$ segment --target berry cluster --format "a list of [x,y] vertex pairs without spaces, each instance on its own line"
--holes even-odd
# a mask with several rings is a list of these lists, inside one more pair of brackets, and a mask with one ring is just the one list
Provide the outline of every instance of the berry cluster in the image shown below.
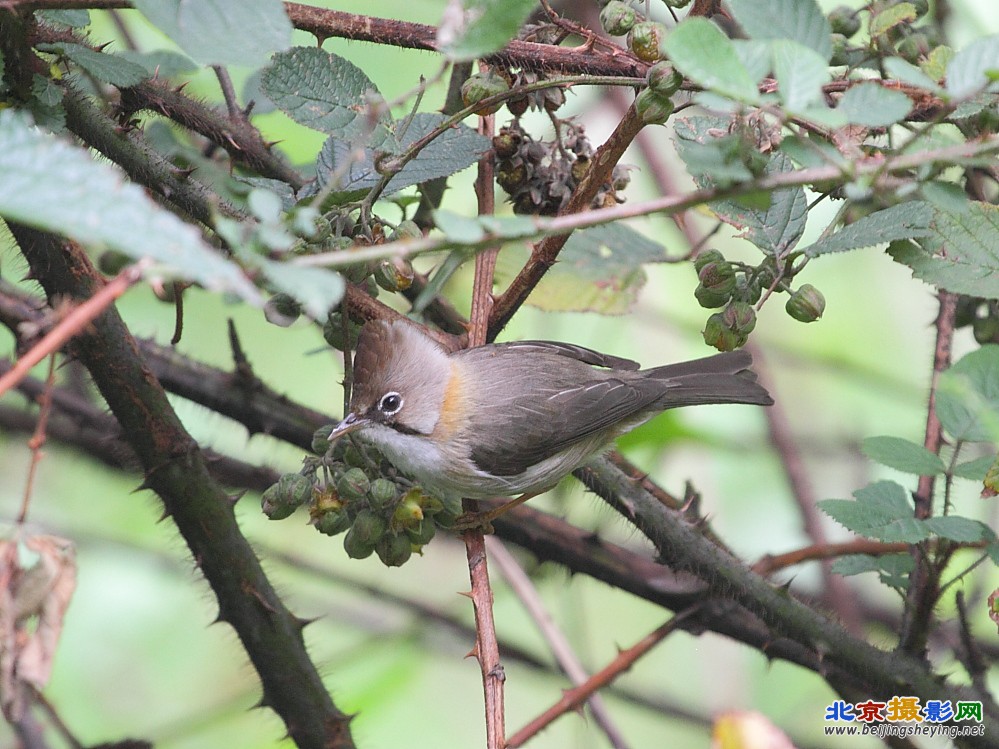
[[751,266],[726,260],[719,250],[707,250],[699,254],[694,260],[699,282],[693,293],[699,304],[706,309],[722,309],[709,316],[702,334],[706,343],[722,351],[732,350],[745,344],[756,323],[756,306],[765,293],[787,293],[789,297],[784,307],[788,315],[801,322],[814,322],[820,318],[825,308],[825,300],[820,291],[810,284],[803,284],[792,290],[790,282],[796,271],[789,259],[781,261],[773,256],[767,256],[759,266]]
[[262,511],[272,520],[284,519],[300,507],[307,505],[312,525],[321,533],[332,536],[344,533],[343,546],[349,557],[363,559],[375,553],[386,566],[400,566],[432,539],[439,527],[452,527],[457,517],[459,508],[447,508],[442,501],[425,493],[402,476],[373,450],[359,445],[349,438],[330,444],[328,436],[335,426],[326,425],[315,432],[311,448],[318,457],[306,456],[301,472],[285,474],[262,494]]

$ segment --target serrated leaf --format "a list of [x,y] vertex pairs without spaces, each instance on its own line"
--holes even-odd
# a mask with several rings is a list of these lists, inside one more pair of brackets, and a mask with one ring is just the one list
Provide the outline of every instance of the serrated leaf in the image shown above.
[[78,65],[98,80],[119,87],[129,87],[137,85],[150,77],[149,72],[142,66],[118,56],[97,52],[85,46],[73,43],[54,43],[52,44],[40,44],[36,47],[41,51],[60,54]]
[[891,481],[879,481],[868,485],[854,492],[855,501],[830,499],[819,501],[817,506],[848,529],[863,536],[887,542],[915,543],[928,537],[929,532],[922,522],[913,516],[914,509],[903,486]]
[[476,59],[500,50],[515,36],[536,5],[536,0],[450,0],[437,31],[438,49],[454,61],[463,61]]
[[898,25],[915,21],[918,17],[914,6],[907,2],[901,2],[887,6],[881,6],[878,11],[872,17],[870,21],[870,35],[873,37],[881,35]]
[[297,122],[313,129],[332,134],[345,141],[360,138],[377,147],[385,136],[383,128],[388,122],[388,112],[375,113],[373,107],[382,100],[377,88],[364,72],[350,61],[316,47],[297,47],[275,55],[270,64],[261,74],[261,88],[276,106]]
[[810,257],[869,247],[884,243],[927,236],[933,211],[929,204],[921,201],[909,201],[867,215],[823,239],[818,240],[803,251]]
[[[172,50],[156,50],[148,52],[139,52],[132,50],[125,50],[117,54],[121,57],[141,66],[151,75],[156,75],[160,78],[171,78],[183,73],[192,73],[198,69],[198,64],[185,55]],[[255,108],[255,113],[259,113],[259,108]]]
[[751,79],[757,84],[765,78],[771,71],[773,64],[773,56],[770,43],[766,41],[749,39],[732,39],[732,45],[740,61],[747,71]]
[[738,101],[753,103],[760,99],[755,81],[742,63],[730,39],[713,23],[703,18],[688,18],[679,24],[666,39],[665,44],[668,57],[685,76],[709,90]]
[[237,65],[256,67],[264,64],[273,52],[287,49],[291,43],[292,26],[280,0],[134,0],[133,5],[195,61],[204,64]]
[[477,219],[468,217],[442,209],[434,210],[434,221],[437,228],[450,240],[458,244],[474,244],[486,238],[488,234],[486,230]]
[[771,43],[774,76],[778,82],[778,95],[788,111],[795,113],[800,113],[823,100],[823,87],[831,78],[826,59],[814,51],[792,40],[778,39]]
[[[491,141],[462,123],[446,130],[425,147],[390,180],[383,194],[387,196],[411,186],[456,173],[476,163],[482,154],[491,147]],[[382,176],[375,168],[376,152],[370,148],[363,149],[363,158],[357,159],[355,149],[341,139],[332,137],[322,147],[316,166],[318,186],[323,187],[332,175],[338,175],[338,185],[331,195],[331,202],[336,204],[359,199],[380,181]],[[434,113],[418,113],[413,117],[400,142],[392,146],[394,151],[399,153],[440,126],[446,118],[442,115]],[[389,129],[387,142],[393,142],[394,129]],[[341,167],[350,159],[349,169]]]
[[303,310],[313,319],[319,321],[324,320],[332,308],[340,302],[346,289],[345,281],[341,275],[327,268],[299,266],[291,263],[274,261],[258,256],[253,261],[262,271],[274,290],[288,294],[301,303]]
[[680,118],[675,121],[676,148],[688,171],[700,185],[706,184],[725,185],[751,180],[754,176],[740,157],[739,150],[742,146],[737,135],[717,133],[727,133],[727,121],[717,117],[697,116],[688,118]]
[[942,88],[936,81],[919,68],[899,57],[888,57],[883,60],[882,64],[886,73],[889,77],[914,86],[936,93],[942,92]]
[[83,28],[89,25],[90,21],[90,15],[88,10],[68,9],[56,10],[58,9],[51,9],[37,11],[38,17],[47,23],[54,25],[59,25],[71,28]]
[[665,247],[621,223],[612,223],[574,232],[559,255],[559,261],[544,277],[528,300],[529,305],[548,311],[590,311],[608,315],[625,313],[631,309],[647,279],[642,264],[663,261],[666,257]]
[[161,274],[165,270],[215,291],[232,292],[255,304],[261,304],[260,295],[238,266],[221,256],[205,242],[198,231],[158,205],[139,187],[124,180],[118,171],[106,164],[95,162],[87,153],[33,127],[14,110],[0,111],[0,191],[0,214],[3,218],[69,237],[89,247],[114,249],[136,259],[151,258],[161,265],[154,271]]
[[980,541],[986,541],[996,539],[993,531],[981,522],[974,519],[951,515],[927,518],[924,522],[925,526],[935,535],[960,543],[974,543]]
[[999,441],[999,345],[989,344],[964,356],[941,375],[935,400],[936,412],[945,430],[955,439],[974,442]]
[[979,458],[959,464],[954,468],[953,475],[957,477],[980,482],[984,480],[989,470],[996,462],[997,458],[994,456],[984,456]]
[[794,41],[818,54],[827,63],[832,55],[831,29],[827,19],[815,0],[729,0],[729,6],[735,18],[750,37],[757,39],[785,39]]
[[947,66],[945,89],[952,97],[962,99],[970,96],[984,89],[991,91],[999,90],[999,83],[995,82],[999,74],[999,35],[993,35],[975,41],[956,53]]
[[868,457],[881,464],[906,473],[929,476],[943,474],[946,470],[946,466],[940,457],[923,446],[901,438],[888,436],[878,436],[865,439],[862,444],[862,452]]
[[887,88],[875,82],[865,82],[849,87],[839,102],[835,110],[845,115],[849,123],[870,127],[885,127],[903,120],[913,107],[913,102],[902,92]]
[[[741,230],[744,237],[768,254],[781,255],[796,245],[804,230],[807,218],[807,200],[803,187],[790,187],[776,190],[769,194],[765,207],[753,208],[731,201],[719,201],[710,204],[711,209],[724,221]],[[792,171],[794,166],[785,154],[778,152],[771,156],[765,171],[767,175]]]
[[896,589],[904,589],[907,585],[907,577],[914,570],[915,562],[912,556],[908,554],[891,554],[876,556],[860,554],[843,556],[833,561],[831,569],[834,573],[846,576],[856,575],[868,572],[877,572],[884,584]]
[[964,210],[945,210],[941,205],[935,206],[928,233],[918,244],[912,242],[900,243],[889,248],[889,254],[897,261],[909,266],[917,278],[951,292],[992,299],[999,299],[999,206],[969,201]]

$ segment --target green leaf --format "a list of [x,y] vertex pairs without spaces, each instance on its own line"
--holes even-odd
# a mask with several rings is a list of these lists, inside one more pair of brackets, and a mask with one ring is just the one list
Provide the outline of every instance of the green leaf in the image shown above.
[[668,57],[683,74],[706,89],[742,102],[753,103],[760,99],[755,81],[741,61],[730,39],[714,23],[699,17],[687,18],[677,26],[667,38],[665,44]]
[[387,111],[378,112],[377,124],[372,122],[373,107],[383,109],[383,100],[375,85],[364,72],[348,60],[315,47],[296,47],[276,55],[261,75],[261,89],[279,108],[300,124],[351,141],[359,138],[376,146],[384,138],[388,115]]
[[914,103],[905,94],[873,82],[866,82],[852,86],[845,92],[836,109],[845,115],[849,123],[871,127],[883,127],[894,124],[904,119],[912,109]]
[[57,25],[72,28],[84,28],[90,24],[90,15],[88,10],[70,9],[57,10],[55,9],[37,11],[37,16],[46,23],[53,25]]
[[936,396],[936,413],[946,431],[955,439],[973,442],[990,442],[999,441],[999,345],[989,344],[964,356],[941,375]]
[[474,244],[483,240],[488,236],[488,232],[476,218],[471,218],[442,209],[434,210],[434,221],[437,228],[450,240],[458,244]]
[[874,37],[884,34],[891,29],[901,24],[914,22],[918,17],[914,6],[906,1],[887,6],[882,6],[872,17],[870,23],[870,35]]
[[980,541],[995,540],[995,533],[981,522],[973,519],[953,515],[951,516],[940,516],[929,518],[924,521],[925,526],[934,534],[947,539],[961,543],[974,543]]
[[831,29],[827,19],[815,0],[729,0],[729,6],[735,18],[750,37],[756,39],[785,39],[794,41],[818,54],[827,63],[832,55]]
[[956,53],[947,66],[946,89],[950,96],[959,99],[967,98],[986,88],[990,91],[999,90],[999,35],[993,35],[975,41]]
[[747,71],[754,82],[758,84],[771,72],[773,65],[773,53],[769,42],[757,40],[733,39],[732,44],[740,61]]
[[930,204],[920,201],[909,201],[867,215],[827,237],[820,239],[805,249],[805,254],[811,257],[826,254],[870,247],[887,242],[924,237],[929,233],[930,221],[933,213]]
[[161,265],[151,271],[160,274],[167,271],[216,291],[232,292],[255,304],[262,304],[258,291],[248,280],[239,266],[223,257],[206,243],[198,231],[158,205],[143,189],[124,180],[118,171],[105,163],[95,162],[87,153],[33,127],[23,118],[10,109],[0,112],[0,184],[0,217],[66,236],[90,247],[114,249],[135,259],[151,258]]
[[941,458],[921,445],[897,437],[885,436],[878,436],[864,439],[861,450],[868,457],[881,464],[906,473],[929,476],[944,474],[946,467]]
[[754,175],[748,168],[739,154],[744,145],[736,134],[717,136],[715,132],[727,132],[729,122],[719,117],[696,116],[688,118],[680,118],[675,121],[676,148],[688,171],[699,184],[728,185],[753,179]]
[[831,77],[827,63],[819,54],[795,41],[779,39],[771,43],[774,75],[778,82],[778,94],[786,109],[794,113],[800,113],[823,100],[822,86],[830,81]]
[[85,46],[73,43],[55,43],[53,44],[39,44],[36,48],[40,51],[60,54],[78,65],[98,80],[119,87],[129,87],[137,85],[150,77],[149,72],[142,66],[118,56],[97,52]]
[[536,0],[462,0],[449,3],[437,32],[438,49],[454,61],[471,60],[488,55],[501,49],[515,36],[536,5]]
[[898,57],[889,57],[884,59],[882,63],[886,73],[889,77],[914,86],[925,89],[934,93],[939,93],[943,90],[937,82],[922,70],[903,59]]
[[922,522],[913,516],[914,509],[903,486],[891,481],[878,481],[853,492],[857,501],[832,499],[819,501],[818,506],[832,518],[850,530],[863,536],[887,542],[915,543],[929,537],[929,532]]
[[[387,196],[411,186],[456,173],[476,163],[483,153],[491,147],[491,141],[462,123],[447,129],[427,145],[390,180],[383,194]],[[359,199],[380,181],[382,175],[375,169],[376,153],[371,147],[364,149],[363,158],[357,160],[354,147],[337,137],[331,137],[325,143],[319,155],[316,166],[318,187],[323,187],[332,175],[338,176],[338,185],[331,196],[331,202],[336,204]],[[418,113],[413,117],[400,142],[393,146],[393,151],[399,153],[440,126],[446,118],[438,113]],[[389,136],[394,135],[394,128],[401,126],[397,121],[387,132]],[[349,169],[340,168],[349,159]],[[395,141],[390,137],[387,142]]]
[[986,475],[989,470],[996,462],[996,456],[985,456],[959,464],[954,469],[953,476],[979,482],[984,481]]
[[573,232],[559,256],[559,261],[544,277],[528,300],[531,305],[547,311],[590,311],[608,315],[625,313],[631,309],[647,279],[641,265],[666,259],[666,247],[619,222]]
[[287,293],[301,303],[304,310],[312,319],[319,321],[324,320],[332,308],[340,302],[346,289],[345,281],[341,275],[326,268],[299,266],[292,263],[272,261],[258,256],[251,263],[258,265],[275,291]]
[[292,27],[280,0],[134,0],[133,6],[142,12],[146,18],[180,46],[192,59],[203,64],[241,65],[259,68],[273,52],[286,49],[290,46]]
[[[172,50],[156,50],[148,52],[138,52],[131,50],[123,50],[118,56],[145,68],[151,75],[155,74],[160,78],[172,78],[183,73],[191,73],[198,70],[199,65],[185,55]],[[259,108],[255,108],[255,113],[259,113]]]
[[910,554],[891,554],[875,556],[860,554],[843,556],[833,562],[831,569],[834,573],[846,576],[856,575],[868,572],[877,572],[883,583],[897,590],[903,590],[908,586],[907,578],[915,567],[915,561]]
[[909,266],[916,277],[939,288],[952,292],[991,299],[999,299],[999,207],[985,203],[969,201],[963,209],[948,209],[936,204],[927,236],[916,242],[893,243],[888,253],[897,261]]
[[[741,230],[744,237],[768,254],[781,255],[796,245],[804,230],[807,218],[807,200],[804,189],[800,187],[777,189],[765,197],[769,199],[763,207],[754,208],[730,201],[720,201],[710,204],[711,209],[724,221]],[[766,167],[766,174],[784,173],[794,170],[790,160],[784,153],[774,153]]]

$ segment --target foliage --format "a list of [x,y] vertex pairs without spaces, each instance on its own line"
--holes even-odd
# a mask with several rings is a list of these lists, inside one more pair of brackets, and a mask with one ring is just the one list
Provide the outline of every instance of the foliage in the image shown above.
[[[22,362],[3,366],[0,395],[15,386],[40,406],[26,427],[23,408],[0,407],[4,431],[36,430],[25,496],[0,552],[0,707],[24,745],[47,745],[31,712],[58,649],[75,568],[69,543],[32,532],[34,467],[46,436],[142,476],[183,538],[259,678],[264,698],[297,746],[351,747],[356,737],[338,696],[357,686],[334,666],[325,684],[300,632],[304,626],[264,573],[224,487],[260,492],[263,515],[275,521],[308,516],[313,544],[338,535],[338,574],[373,554],[387,567],[420,567],[454,530],[461,508],[454,498],[433,498],[371,448],[329,439],[331,417],[306,406],[312,385],[267,384],[257,373],[232,318],[255,321],[276,342],[304,330],[349,353],[363,321],[410,316],[448,349],[492,341],[523,308],[611,316],[622,341],[644,300],[661,295],[697,322],[704,342],[724,352],[748,345],[776,356],[801,321],[817,336],[844,310],[831,279],[843,253],[890,259],[938,299],[932,372],[912,373],[911,383],[931,383],[923,439],[850,431],[875,477],[812,491],[803,482],[802,445],[786,431],[790,386],[778,377],[768,435],[810,529],[805,548],[746,567],[699,514],[697,487],[677,498],[619,455],[597,459],[575,475],[641,533],[657,557],[632,539],[618,545],[597,522],[568,522],[525,506],[496,519],[495,532],[542,561],[591,577],[676,614],[562,703],[563,712],[621,673],[677,628],[719,634],[806,670],[848,702],[905,700],[985,707],[959,744],[999,746],[995,698],[988,692],[981,619],[995,616],[988,589],[999,561],[999,539],[966,494],[999,494],[999,172],[999,35],[982,35],[955,49],[944,35],[948,4],[889,0],[827,12],[814,0],[727,0],[730,26],[704,16],[707,3],[584,2],[565,16],[523,0],[440,1],[436,27],[273,0],[74,2],[0,2],[0,215],[31,281],[0,281],[0,317]],[[147,286],[175,310],[174,345],[221,316],[227,317],[234,371],[132,336],[145,327],[113,304],[132,284]],[[480,531],[465,532],[491,748],[504,745],[502,689]],[[285,466],[279,449],[241,461],[210,453],[166,391],[295,448],[302,469]],[[429,77],[403,65],[387,74],[360,51],[368,41],[432,58],[441,67]],[[896,595],[890,613],[844,595],[843,577],[873,572]],[[852,278],[854,299],[877,337],[888,325],[866,309],[884,293],[879,277]],[[815,584],[777,586],[782,566],[832,558]],[[890,653],[857,634],[878,615],[899,635]],[[27,369],[46,358],[74,363],[40,383]],[[853,539],[832,545],[812,510],[817,507]],[[733,493],[786,495],[784,487],[752,492],[751,468],[741,468]],[[626,150],[658,188],[651,198],[623,160]],[[674,434],[715,450],[722,440],[674,425]],[[617,730],[598,700],[589,703],[597,725],[612,738]],[[508,743],[517,746],[554,719],[546,715]],[[273,355],[290,382],[299,364]],[[591,134],[612,118],[613,130],[601,144]],[[289,532],[287,523],[267,523],[262,534]],[[410,604],[417,617],[435,614],[426,604]],[[920,330],[925,321],[908,312],[904,324]],[[328,52],[326,38],[355,40]],[[72,517],[61,531],[75,541]],[[497,185],[508,205],[494,206]]]

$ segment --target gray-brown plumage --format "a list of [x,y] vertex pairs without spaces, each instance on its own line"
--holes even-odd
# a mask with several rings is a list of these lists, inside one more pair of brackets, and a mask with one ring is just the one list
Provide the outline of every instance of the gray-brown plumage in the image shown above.
[[626,432],[665,409],[689,405],[737,403],[767,405],[774,402],[749,369],[751,358],[747,352],[730,352],[695,361],[640,370],[636,362],[566,343],[527,341],[491,345],[449,353],[407,321],[368,323],[361,332],[354,363],[355,382],[349,414],[331,436],[356,430],[382,450],[395,465],[418,480],[429,491],[472,498],[540,491],[549,487]]

